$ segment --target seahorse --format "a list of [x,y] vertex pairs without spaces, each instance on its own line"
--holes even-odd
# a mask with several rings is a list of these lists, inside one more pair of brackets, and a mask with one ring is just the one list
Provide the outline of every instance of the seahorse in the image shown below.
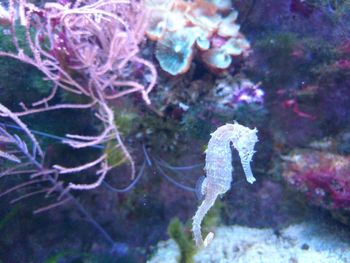
[[192,230],[197,247],[206,247],[214,237],[214,233],[210,232],[203,241],[201,233],[201,223],[205,215],[214,204],[218,196],[227,192],[231,186],[233,169],[232,164],[231,150],[230,143],[238,151],[246,178],[247,181],[252,184],[255,180],[251,170],[250,163],[255,152],[254,149],[255,144],[258,140],[256,133],[257,133],[257,129],[250,129],[236,122],[233,124],[226,124],[220,127],[214,132],[211,135],[206,152],[205,165],[204,171],[205,169],[206,176],[199,187],[200,194],[204,195],[204,199],[202,203],[198,208],[193,218]]

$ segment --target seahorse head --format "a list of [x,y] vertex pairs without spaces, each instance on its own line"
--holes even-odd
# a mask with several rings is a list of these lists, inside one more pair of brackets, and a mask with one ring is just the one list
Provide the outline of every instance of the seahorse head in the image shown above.
[[236,136],[235,140],[232,140],[232,143],[235,148],[238,152],[241,160],[242,166],[246,176],[246,178],[249,183],[253,183],[255,180],[251,170],[250,163],[254,154],[255,153],[254,148],[255,145],[258,140],[257,133],[257,129],[250,129],[241,125],[237,123],[233,123],[234,127]]

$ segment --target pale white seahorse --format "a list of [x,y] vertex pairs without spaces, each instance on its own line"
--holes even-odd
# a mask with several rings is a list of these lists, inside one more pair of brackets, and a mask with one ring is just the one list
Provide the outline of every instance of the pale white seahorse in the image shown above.
[[238,151],[246,178],[249,183],[253,183],[255,179],[252,173],[250,165],[254,152],[254,146],[258,139],[256,134],[258,129],[250,129],[235,122],[234,124],[226,124],[220,127],[214,132],[211,135],[206,152],[206,160],[205,168],[206,176],[199,187],[200,192],[204,197],[203,203],[199,206],[193,218],[192,229],[196,245],[205,247],[210,243],[214,236],[214,235],[211,231],[203,241],[201,233],[201,223],[208,210],[214,205],[216,198],[229,190],[231,186],[233,169],[232,164],[231,150],[230,143]]

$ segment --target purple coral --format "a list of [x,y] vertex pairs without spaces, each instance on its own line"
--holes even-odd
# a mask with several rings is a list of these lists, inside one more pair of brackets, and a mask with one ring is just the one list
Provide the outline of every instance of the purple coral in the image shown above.
[[220,79],[214,89],[214,96],[220,100],[218,100],[219,104],[225,107],[235,108],[243,104],[252,104],[250,103],[262,104],[264,101],[265,92],[262,89],[259,82],[256,84],[245,78],[241,76],[237,76],[236,78],[232,78],[228,77],[224,79]]
[[242,81],[241,85],[237,85],[235,90],[233,91],[232,98],[232,103],[236,104],[239,103],[263,103],[265,94],[263,90],[261,89],[259,84],[254,84],[248,80],[243,80],[245,81]]

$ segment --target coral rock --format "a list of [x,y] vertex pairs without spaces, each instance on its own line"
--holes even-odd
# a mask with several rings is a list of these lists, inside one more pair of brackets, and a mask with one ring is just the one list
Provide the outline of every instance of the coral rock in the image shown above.
[[294,188],[305,193],[308,198],[312,203],[333,211],[350,211],[350,157],[346,157],[332,153],[310,150],[295,150],[292,154],[285,158],[283,176],[289,184]]

